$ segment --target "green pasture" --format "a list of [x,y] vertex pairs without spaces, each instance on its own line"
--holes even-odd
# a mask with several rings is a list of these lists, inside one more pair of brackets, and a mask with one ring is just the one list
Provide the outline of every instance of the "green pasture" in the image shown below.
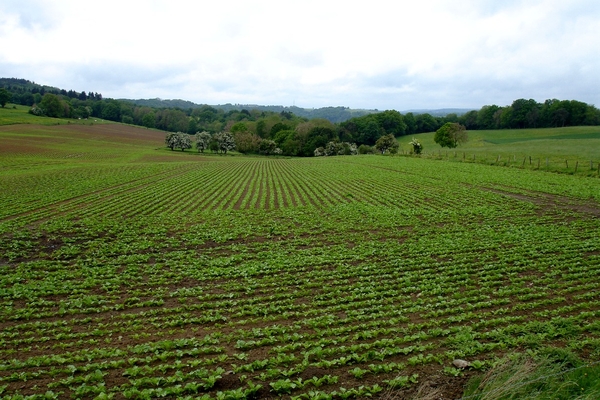
[[72,124],[80,124],[107,123],[112,123],[112,122],[103,120],[99,118],[90,118],[85,120],[81,120],[57,118],[36,116],[28,113],[30,107],[26,106],[10,104],[9,102],[4,108],[0,108],[0,126],[4,125],[21,124],[51,125]]
[[[597,174],[600,161],[600,127],[591,126],[587,127],[576,127],[510,130],[468,131],[469,141],[454,149],[442,148],[433,141],[434,133],[413,135],[424,144],[424,157],[442,158],[454,161],[465,161],[516,167],[536,169],[575,174],[575,167],[577,162],[577,173],[586,175],[593,175],[592,170]],[[403,137],[398,139],[401,145],[401,151],[408,153],[411,149],[409,143],[412,137]]]

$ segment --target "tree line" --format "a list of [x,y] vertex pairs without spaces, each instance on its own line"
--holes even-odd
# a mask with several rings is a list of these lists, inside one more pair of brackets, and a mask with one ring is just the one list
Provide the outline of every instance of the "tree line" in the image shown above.
[[98,118],[172,132],[179,132],[194,136],[198,132],[206,132],[212,135],[223,132],[231,133],[235,141],[237,152],[263,154],[271,147],[288,156],[314,156],[316,148],[320,154],[353,152],[355,147],[358,153],[380,152],[381,147],[375,146],[382,137],[396,137],[436,131],[448,123],[463,125],[467,130],[486,129],[508,129],[554,127],[581,125],[600,125],[600,112],[595,106],[574,100],[548,100],[539,104],[535,100],[517,99],[509,106],[488,105],[461,115],[434,116],[427,113],[418,114],[410,112],[405,114],[392,110],[356,116],[344,121],[335,123],[323,118],[308,119],[285,109],[279,112],[255,109],[241,109],[235,105],[226,110],[207,105],[187,108],[156,108],[145,105],[138,105],[130,101],[103,98],[100,93],[67,91],[40,85],[25,80],[1,78],[0,84],[14,103],[30,105],[32,114],[63,118]]
[[502,107],[495,105],[487,105],[476,111],[471,111],[449,122],[458,122],[463,125],[469,130],[512,129],[557,127],[576,126],[589,126],[600,125],[600,111],[595,106],[576,100],[567,100],[549,99],[540,104],[532,99],[517,99],[509,106]]

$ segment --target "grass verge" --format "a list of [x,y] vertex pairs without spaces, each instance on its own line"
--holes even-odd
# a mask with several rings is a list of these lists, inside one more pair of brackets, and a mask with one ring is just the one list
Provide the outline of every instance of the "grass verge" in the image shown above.
[[559,348],[548,349],[548,350],[537,356],[518,354],[504,358],[495,365],[487,374],[473,378],[467,386],[463,399],[484,400],[517,399],[573,399],[590,400],[600,398],[600,364],[596,363],[584,365],[574,354]]

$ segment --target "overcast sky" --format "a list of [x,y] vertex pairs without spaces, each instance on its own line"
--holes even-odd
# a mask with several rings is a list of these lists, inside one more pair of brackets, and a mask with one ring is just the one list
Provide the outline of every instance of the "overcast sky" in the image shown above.
[[15,77],[70,90],[102,93],[104,97],[182,99],[204,104],[245,103],[307,107],[340,106],[399,110],[454,107],[478,109],[485,104],[507,105],[517,98],[532,98],[540,102],[548,98],[575,99],[600,106],[600,2],[596,0],[457,0],[379,1],[280,0],[112,1],[57,0],[53,1],[1,0],[0,5],[0,77]]

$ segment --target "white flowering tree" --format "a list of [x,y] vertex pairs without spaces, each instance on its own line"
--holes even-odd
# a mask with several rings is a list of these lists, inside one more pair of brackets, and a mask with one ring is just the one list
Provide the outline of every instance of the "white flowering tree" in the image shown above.
[[343,148],[342,152],[339,154],[344,155],[357,155],[358,153],[358,148],[356,144],[355,143],[343,142],[342,144]]
[[202,131],[204,132],[197,132],[195,135],[196,147],[198,151],[203,153],[208,148],[211,138],[211,134],[206,131]]
[[172,150],[179,148],[183,151],[192,147],[191,140],[188,134],[181,132],[168,132],[165,138],[165,144]]
[[331,142],[328,142],[325,148],[325,156],[334,156],[338,155],[343,154],[343,152],[344,148],[342,143],[330,141]]
[[423,150],[423,146],[417,139],[413,138],[409,143],[413,148],[413,153],[416,154],[421,154],[422,150]]
[[235,140],[233,134],[229,132],[221,132],[215,135],[215,139],[217,142],[219,151],[222,151],[225,155],[229,151],[235,150],[236,146]]
[[165,139],[165,143],[167,147],[171,148],[172,151],[176,147],[180,147],[178,146],[179,142],[179,136],[177,133],[173,132],[168,132],[166,135]]
[[176,147],[180,148],[182,152],[186,149],[192,148],[192,144],[190,136],[186,133],[181,132],[177,132],[178,138],[178,144]]
[[260,154],[269,155],[274,154],[276,147],[277,149],[277,144],[275,141],[267,139],[261,139],[259,143],[258,148]]
[[315,150],[315,156],[325,156],[348,155],[354,155],[358,154],[358,149],[355,143],[343,142],[339,142],[329,141],[325,147],[321,147]]

